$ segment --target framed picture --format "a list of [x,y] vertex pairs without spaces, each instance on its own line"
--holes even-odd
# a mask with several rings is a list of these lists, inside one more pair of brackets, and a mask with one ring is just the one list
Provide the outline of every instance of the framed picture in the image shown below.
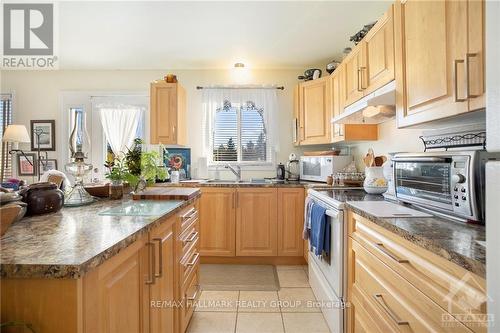
[[55,159],[42,159],[44,160],[39,160],[38,166],[40,171],[40,174],[42,174],[47,171],[52,170],[57,170],[57,160]]
[[40,143],[40,150],[45,151],[55,151],[55,120],[30,120],[31,128],[31,150],[34,151],[38,150],[38,143]]
[[24,155],[22,154],[17,154],[18,175],[21,176],[35,176],[36,174],[36,154],[34,153],[25,153]]
[[165,166],[179,171],[181,181],[182,180],[191,179],[190,171],[191,167],[191,155],[190,148],[164,148],[163,156],[164,160],[164,164]]

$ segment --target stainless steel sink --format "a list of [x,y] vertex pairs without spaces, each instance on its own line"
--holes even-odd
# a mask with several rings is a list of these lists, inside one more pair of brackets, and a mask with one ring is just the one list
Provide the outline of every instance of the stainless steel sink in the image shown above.
[[243,180],[239,181],[235,180],[224,180],[210,179],[205,181],[204,183],[219,184],[264,184],[271,183],[271,180],[258,178],[258,179]]

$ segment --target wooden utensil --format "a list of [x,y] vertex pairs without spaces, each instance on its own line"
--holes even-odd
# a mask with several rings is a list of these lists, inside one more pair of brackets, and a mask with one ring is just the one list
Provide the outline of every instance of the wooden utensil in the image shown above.
[[368,159],[368,167],[373,167],[375,162],[375,157],[374,152],[372,148],[369,148],[368,151],[368,155],[367,153]]

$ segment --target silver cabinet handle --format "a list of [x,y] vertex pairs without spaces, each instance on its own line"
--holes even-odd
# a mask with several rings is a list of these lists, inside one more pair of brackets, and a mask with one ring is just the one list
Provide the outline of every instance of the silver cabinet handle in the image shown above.
[[466,84],[467,90],[467,98],[476,98],[480,96],[478,95],[474,95],[470,94],[470,58],[478,56],[478,54],[476,53],[467,53],[466,56],[466,66],[467,82],[467,86]]
[[360,76],[360,85],[361,91],[366,89],[366,87],[363,87],[363,71],[366,70],[366,67],[363,66],[359,68]]
[[197,287],[195,292],[192,296],[188,297],[185,298],[189,301],[193,301],[196,300],[198,294],[200,289],[199,285],[196,285],[196,287]]
[[196,209],[194,207],[192,208],[185,214],[181,216],[182,220],[188,220],[195,216],[197,213]]
[[391,310],[383,299],[383,295],[381,294],[374,294],[373,297],[375,299],[376,303],[380,305],[382,308],[394,322],[398,325],[409,325],[408,321],[401,320],[394,311]]
[[398,263],[407,263],[410,262],[406,259],[402,259],[392,253],[384,247],[383,243],[375,243],[374,245],[383,253],[390,258]]
[[192,259],[184,265],[187,267],[190,266],[194,266],[196,263],[200,255],[200,253],[195,253],[192,257]]
[[155,282],[155,278],[154,271],[155,263],[154,244],[153,242],[148,242],[147,241],[146,246],[148,246],[148,255],[150,262],[149,261],[148,274],[148,280],[144,283],[149,284],[154,284]]
[[454,92],[455,96],[454,101],[457,102],[463,102],[467,100],[468,99],[464,98],[463,99],[458,97],[458,64],[460,63],[464,63],[464,60],[462,59],[455,59],[454,62]]
[[[154,276],[159,278],[162,277],[163,267],[162,256],[163,258],[162,249],[162,244],[163,242],[161,238],[153,238],[153,242],[154,241],[158,242],[158,246],[159,268],[159,272],[157,275],[155,271],[155,273]],[[155,267],[154,264],[153,262],[153,267]]]
[[199,233],[196,231],[190,234],[190,236],[183,240],[183,242],[188,243],[192,242],[197,238]]
[[361,72],[361,68],[358,68],[357,73],[357,90],[358,92],[362,92],[362,89],[360,83],[361,85],[361,80],[360,76]]
[[176,125],[172,126],[172,134],[174,141],[176,138],[176,126],[174,126]]

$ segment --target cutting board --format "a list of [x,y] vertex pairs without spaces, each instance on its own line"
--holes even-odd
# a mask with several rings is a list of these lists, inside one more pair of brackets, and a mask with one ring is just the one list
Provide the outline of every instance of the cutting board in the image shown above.
[[353,206],[367,213],[376,217],[383,218],[401,218],[424,217],[432,217],[431,214],[426,213],[397,204],[389,202],[383,201],[348,201],[349,205]]
[[195,188],[171,187],[148,187],[143,191],[137,194],[133,194],[133,200],[189,200],[199,195],[201,189]]

